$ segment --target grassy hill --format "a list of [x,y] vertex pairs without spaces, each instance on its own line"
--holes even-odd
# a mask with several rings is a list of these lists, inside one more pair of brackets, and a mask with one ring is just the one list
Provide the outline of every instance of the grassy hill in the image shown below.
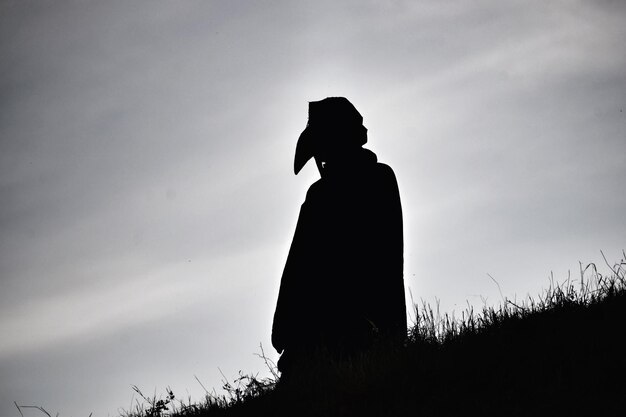
[[288,381],[280,381],[279,377],[263,380],[244,375],[232,384],[226,383],[224,395],[207,395],[203,404],[179,403],[171,391],[162,399],[146,398],[146,404],[130,412],[126,416],[405,416],[499,415],[506,416],[553,416],[557,415],[626,416],[626,262],[614,265],[609,276],[600,275],[593,264],[581,269],[580,279],[551,284],[541,297],[516,303],[506,299],[498,308],[486,307],[480,312],[465,311],[458,321],[447,315],[439,316],[428,305],[416,306],[416,323],[409,331],[408,343],[400,348],[381,345],[364,355],[341,362],[333,362],[321,354],[309,360],[310,367]]

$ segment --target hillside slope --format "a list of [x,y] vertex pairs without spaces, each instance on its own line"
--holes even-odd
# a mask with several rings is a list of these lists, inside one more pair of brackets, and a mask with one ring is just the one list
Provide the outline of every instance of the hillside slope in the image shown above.
[[[321,356],[310,360],[311,367],[289,381],[259,381],[252,377],[243,378],[239,387],[227,387],[228,395],[220,397],[207,395],[204,405],[179,405],[175,415],[214,416],[436,416],[469,415],[543,416],[578,415],[626,415],[626,265],[622,262],[614,267],[612,276],[604,277],[591,268],[592,278],[553,286],[537,300],[528,299],[523,305],[506,300],[500,308],[485,308],[481,313],[465,312],[461,320],[454,320],[448,316],[437,317],[428,306],[418,308],[416,325],[410,330],[408,343],[403,348],[387,348],[382,345],[367,354],[349,361],[334,363]],[[167,411],[153,408],[154,414]]]

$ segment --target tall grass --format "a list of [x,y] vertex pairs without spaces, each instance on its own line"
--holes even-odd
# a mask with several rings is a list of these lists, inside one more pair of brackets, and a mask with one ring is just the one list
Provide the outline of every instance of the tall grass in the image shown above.
[[455,415],[626,415],[626,253],[624,259],[609,267],[610,274],[601,274],[595,264],[581,265],[578,279],[567,278],[560,283],[551,278],[549,288],[538,296],[518,301],[505,298],[499,306],[485,306],[477,312],[470,305],[458,318],[426,303],[415,305],[414,320],[404,346],[391,346],[380,343],[364,354],[337,362],[319,351],[310,358],[308,366],[288,381],[281,381],[273,363],[261,352],[273,376],[264,379],[242,374],[232,383],[224,379],[223,394],[206,392],[204,400],[197,403],[177,401],[170,389],[164,399],[148,398],[136,390],[144,400],[133,410],[123,413],[123,417],[166,416],[258,416],[300,415],[304,416],[359,415],[393,416],[408,415],[440,416]]
[[609,264],[602,253],[604,260],[610,271],[608,276],[601,274],[594,262],[584,266],[580,263],[579,280],[573,280],[570,275],[560,283],[551,278],[547,289],[535,298],[529,295],[523,300],[519,302],[504,297],[502,304],[496,307],[485,305],[481,311],[477,312],[470,306],[461,313],[461,319],[456,319],[453,314],[440,314],[438,305],[434,308],[423,301],[421,306],[415,304],[415,323],[409,331],[409,336],[413,342],[443,344],[450,341],[456,341],[466,335],[474,336],[485,331],[493,331],[503,324],[550,312],[564,312],[580,308],[587,308],[623,295],[626,288],[626,253],[623,253],[624,259],[613,265]]

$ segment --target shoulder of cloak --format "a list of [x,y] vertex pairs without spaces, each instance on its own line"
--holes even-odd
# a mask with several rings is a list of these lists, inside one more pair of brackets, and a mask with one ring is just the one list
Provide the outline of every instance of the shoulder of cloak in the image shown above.
[[323,179],[319,179],[310,186],[308,190],[306,195],[305,202],[315,200],[319,196],[322,191],[323,187],[324,189],[324,184]]
[[379,162],[375,164],[375,173],[376,179],[382,183],[387,184],[385,185],[393,184],[397,186],[397,182],[395,174],[393,170],[389,165]]

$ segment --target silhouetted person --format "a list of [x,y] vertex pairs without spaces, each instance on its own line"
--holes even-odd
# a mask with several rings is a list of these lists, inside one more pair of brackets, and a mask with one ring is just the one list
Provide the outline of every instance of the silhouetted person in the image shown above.
[[296,175],[310,158],[314,158],[322,177],[309,188],[301,209],[295,233],[282,277],[272,330],[272,344],[282,356],[278,366],[285,376],[308,353],[320,347],[339,356],[349,355],[366,348],[379,338],[401,342],[406,334],[406,315],[403,279],[403,232],[401,207],[397,183],[392,168],[378,162],[375,153],[361,147],[367,142],[367,130],[362,124],[362,117],[353,105],[344,97],[330,97],[323,100],[309,103],[309,117],[307,126],[300,136],[296,148],[294,170]]

